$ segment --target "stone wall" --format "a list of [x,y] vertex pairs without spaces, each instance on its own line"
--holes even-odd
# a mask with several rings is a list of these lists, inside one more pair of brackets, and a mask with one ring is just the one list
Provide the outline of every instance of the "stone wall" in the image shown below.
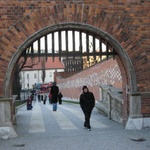
[[108,116],[108,118],[113,120],[119,123],[123,123],[122,112],[123,109],[122,108],[123,101],[122,96],[122,91],[112,86],[108,85],[100,85],[100,92],[101,96],[100,100],[96,103],[96,108],[102,113],[107,116]]

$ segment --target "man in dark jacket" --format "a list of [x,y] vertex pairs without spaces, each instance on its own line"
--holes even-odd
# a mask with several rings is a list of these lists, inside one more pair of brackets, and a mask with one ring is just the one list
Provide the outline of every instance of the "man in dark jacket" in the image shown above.
[[57,85],[56,87],[56,82],[54,82],[52,87],[51,88],[52,99],[51,100],[53,107],[53,111],[57,111],[57,103],[58,99],[57,101],[58,97],[58,95],[59,89]]
[[91,114],[93,109],[95,105],[95,98],[92,92],[89,92],[88,88],[86,87],[88,86],[83,86],[83,89],[82,87],[83,92],[80,96],[80,105],[83,112],[85,116],[85,118],[84,127],[88,129],[89,131],[91,130],[90,121]]

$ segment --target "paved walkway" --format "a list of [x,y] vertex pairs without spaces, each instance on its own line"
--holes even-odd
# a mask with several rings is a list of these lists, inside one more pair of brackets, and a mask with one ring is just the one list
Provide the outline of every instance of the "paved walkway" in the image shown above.
[[58,105],[58,111],[52,111],[52,106],[48,102],[45,106],[40,102],[35,102],[33,105],[33,110],[27,110],[25,105],[19,109],[17,115],[17,125],[15,125],[15,129],[19,137],[16,138],[5,140],[0,139],[0,150],[150,150],[150,128],[145,129],[138,131],[125,130],[123,126],[113,121],[102,115],[95,108],[92,113],[91,122],[92,130],[88,131],[83,128],[84,117],[79,105],[75,104],[63,103],[62,105]]

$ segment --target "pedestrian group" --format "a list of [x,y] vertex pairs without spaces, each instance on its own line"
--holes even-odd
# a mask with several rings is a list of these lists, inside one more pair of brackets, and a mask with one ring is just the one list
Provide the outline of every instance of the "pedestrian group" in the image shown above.
[[[84,123],[83,125],[85,129],[88,129],[88,131],[92,131],[91,130],[90,120],[92,111],[95,105],[95,98],[92,92],[91,93],[86,85],[84,86],[83,86],[82,90],[82,94],[80,95],[79,102],[81,108],[83,112],[85,118]],[[47,98],[49,98],[49,103],[52,104],[52,109],[53,111],[57,111],[57,103],[62,104],[62,99],[63,95],[62,94],[59,90],[59,88],[56,84],[56,82],[53,82],[53,84],[51,88],[49,90],[49,95],[46,95],[46,93],[40,94],[42,95],[38,94],[38,102],[43,101],[44,106],[46,103]],[[28,98],[27,103],[27,110],[31,110],[33,107],[32,108],[33,95],[32,95]]]

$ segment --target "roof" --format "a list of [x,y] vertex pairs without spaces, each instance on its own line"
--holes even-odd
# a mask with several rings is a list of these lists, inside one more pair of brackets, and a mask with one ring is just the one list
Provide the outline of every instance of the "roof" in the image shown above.
[[32,62],[31,58],[28,58],[26,64],[24,65],[29,66],[30,66],[35,63],[35,65],[31,68],[28,67],[21,69],[25,71],[26,70],[41,70],[42,68],[42,63],[41,63],[43,59],[45,63],[45,69],[64,69],[65,67],[61,61],[60,62],[58,57],[53,58],[55,59],[54,60],[53,62],[52,57],[48,57],[47,60],[47,61],[44,59],[40,58],[36,57],[38,58],[34,58]]

